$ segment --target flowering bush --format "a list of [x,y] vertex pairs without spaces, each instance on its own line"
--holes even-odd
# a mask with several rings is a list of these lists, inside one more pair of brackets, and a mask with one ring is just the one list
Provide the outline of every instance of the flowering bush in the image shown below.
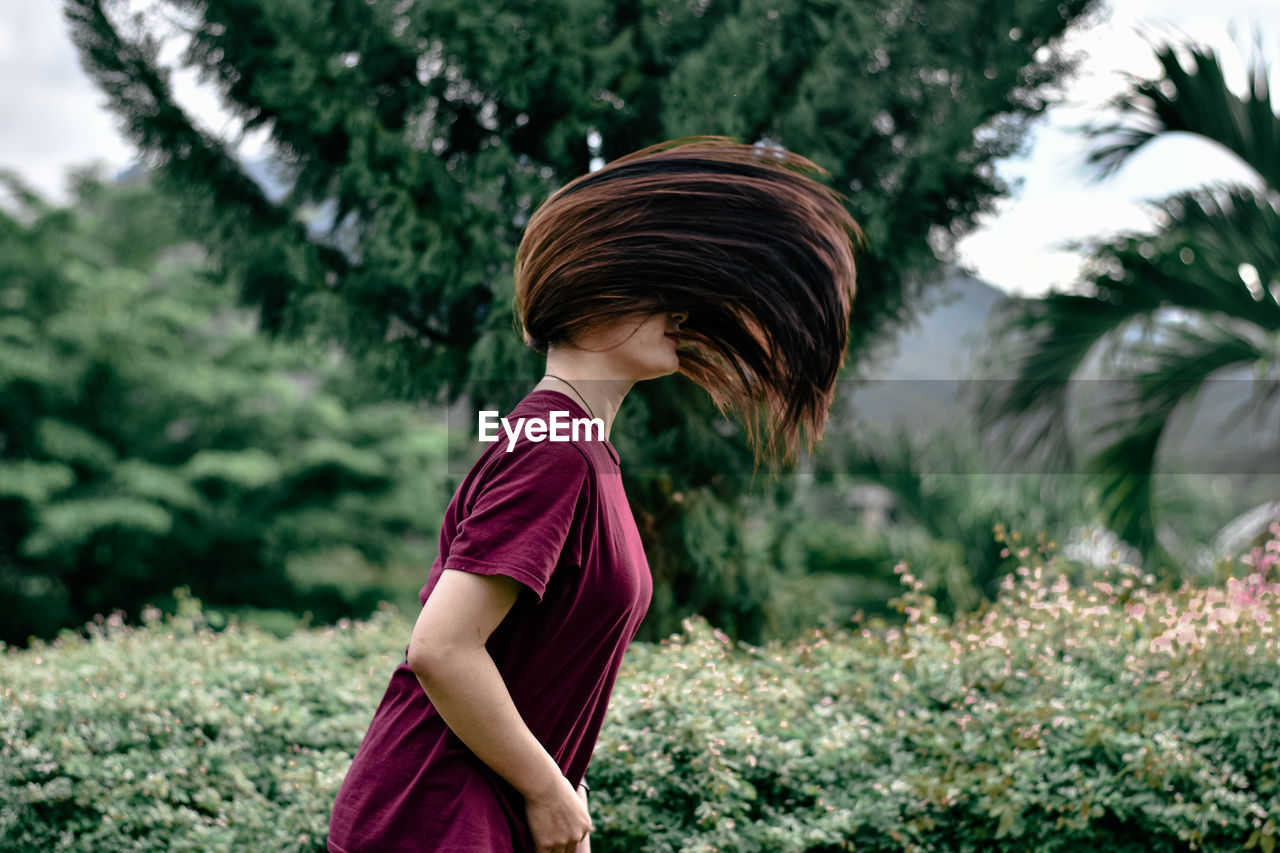
[[905,565],[898,570],[909,591],[895,603],[907,616],[906,627],[815,632],[805,643],[738,650],[704,625],[690,624],[687,634],[662,646],[634,649],[591,771],[600,849],[705,851],[948,850],[1154,850],[1272,848],[1280,819],[1280,585],[1274,582],[1280,551],[1280,524],[1271,543],[1242,561],[1253,571],[1244,579],[1228,578],[1225,588],[1156,592],[1151,576],[1117,565],[1073,589],[1062,574],[1050,579],[1053,562],[1033,558],[1008,579],[997,603],[948,626]]
[[[949,624],[905,565],[900,566],[902,626],[857,619],[851,628],[823,629],[789,645],[737,646],[699,619],[664,643],[632,647],[590,770],[595,851],[1101,850],[1272,849],[1280,830],[1280,583],[1280,529],[1269,544],[1232,564],[1222,586],[1159,591],[1150,575],[1116,564],[1072,587],[1050,553],[1007,538],[1023,564],[994,604]],[[365,622],[297,632],[283,640],[234,624],[217,633],[205,626],[199,603],[187,598],[176,618],[150,611],[139,629],[109,618],[90,624],[88,640],[65,632],[57,641],[0,655],[0,850],[322,850],[331,799],[409,635],[409,622],[387,609]]]

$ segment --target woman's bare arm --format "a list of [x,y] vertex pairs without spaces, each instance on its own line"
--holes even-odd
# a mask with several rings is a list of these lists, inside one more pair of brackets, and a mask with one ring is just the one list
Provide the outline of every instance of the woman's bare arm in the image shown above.
[[525,797],[530,827],[539,850],[571,851],[592,825],[585,805],[554,760],[524,723],[484,643],[514,604],[522,587],[510,577],[445,570],[419,615],[409,643],[408,664],[446,724],[477,757],[516,788]]

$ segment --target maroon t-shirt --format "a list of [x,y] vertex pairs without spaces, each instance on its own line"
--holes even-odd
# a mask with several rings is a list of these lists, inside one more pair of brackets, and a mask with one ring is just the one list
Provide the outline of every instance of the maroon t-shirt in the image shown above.
[[[424,603],[445,569],[510,576],[527,587],[486,644],[523,719],[576,787],[585,775],[622,659],[651,601],[652,578],[622,485],[618,454],[609,442],[580,437],[577,442],[530,441],[523,432],[509,453],[506,434],[499,428],[499,441],[487,446],[457,489],[444,515],[437,556],[419,598]],[[388,687],[338,793],[331,816],[328,846],[335,853],[383,851],[440,851],[446,853],[533,851],[522,795],[476,757],[445,725],[406,662],[393,670]],[[507,416],[513,427],[518,416],[550,420],[551,411],[568,411],[568,418],[588,417],[582,407],[565,393],[541,389],[530,393]]]

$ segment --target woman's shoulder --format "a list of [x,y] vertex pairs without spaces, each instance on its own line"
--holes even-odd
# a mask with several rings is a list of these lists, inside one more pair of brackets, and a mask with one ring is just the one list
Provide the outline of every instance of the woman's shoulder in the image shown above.
[[597,463],[586,449],[572,441],[532,440],[523,435],[512,442],[505,440],[487,445],[464,480],[464,487],[468,480],[473,490],[482,490],[495,486],[509,487],[517,486],[536,491],[549,488],[562,489],[584,482],[595,476]]

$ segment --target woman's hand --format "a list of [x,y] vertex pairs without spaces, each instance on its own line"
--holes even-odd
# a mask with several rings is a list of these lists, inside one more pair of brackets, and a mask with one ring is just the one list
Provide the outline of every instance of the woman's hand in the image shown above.
[[489,636],[515,603],[520,589],[518,582],[502,575],[483,575],[445,569],[419,615],[408,649],[407,662],[445,723],[474,754],[515,788],[525,799],[528,824],[539,853],[582,853],[580,843],[592,826],[585,804],[550,754],[526,726],[485,644]]
[[592,827],[585,800],[562,775],[558,783],[539,795],[532,797],[526,796],[526,817],[538,853],[581,853],[587,850],[586,839]]

